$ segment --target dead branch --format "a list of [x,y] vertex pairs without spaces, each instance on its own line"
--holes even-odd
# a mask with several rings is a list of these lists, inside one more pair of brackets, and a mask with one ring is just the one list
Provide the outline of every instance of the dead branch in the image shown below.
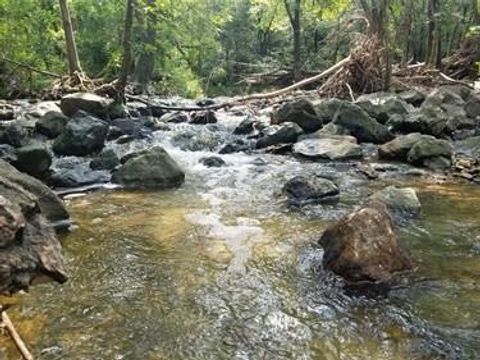
[[9,317],[6,312],[2,309],[0,308],[2,318],[2,322],[8,331],[12,339],[25,360],[32,360],[34,359],[24,342],[15,328]]
[[39,73],[48,76],[57,78],[61,78],[62,76],[58,74],[51,72],[35,68],[30,65],[20,62],[3,57],[2,56],[1,61],[13,64],[17,66],[25,68],[33,72]]
[[474,87],[471,83],[465,82],[467,81],[456,80],[441,72],[439,72],[439,76],[446,80],[447,81],[456,84],[458,84],[466,86],[472,89],[474,89]]
[[[347,57],[321,73],[309,78],[303,80],[285,88],[267,93],[259,93],[236,98],[221,104],[203,107],[178,107],[155,105],[155,107],[166,111],[212,111],[217,110],[239,104],[255,100],[266,100],[285,95],[305,86],[316,82],[334,73],[350,62],[351,58],[350,56]],[[150,107],[152,104],[142,98],[130,95],[125,95],[128,99],[140,102],[145,104]]]

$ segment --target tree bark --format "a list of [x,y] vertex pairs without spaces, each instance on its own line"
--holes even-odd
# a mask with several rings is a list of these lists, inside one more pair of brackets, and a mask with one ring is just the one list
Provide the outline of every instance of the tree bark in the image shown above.
[[301,18],[301,0],[295,0],[294,5],[293,12],[289,0],[284,0],[285,8],[289,18],[293,32],[293,68],[294,82],[300,81],[301,77]]
[[142,13],[141,18],[143,25],[142,41],[143,47],[141,52],[136,61],[133,78],[138,87],[137,89],[144,93],[145,93],[151,80],[155,65],[155,56],[154,49],[156,34],[155,26],[157,21],[156,15],[152,8],[155,4],[155,0],[146,0],[147,10],[146,17]]
[[129,74],[130,76],[132,61],[132,50],[131,41],[133,21],[134,13],[136,4],[136,0],[127,0],[127,4],[126,8],[125,17],[123,39],[122,43],[123,45],[123,55],[122,66],[120,74],[117,85],[117,89],[119,92],[119,97],[124,98],[124,94],[128,79]]
[[427,36],[426,55],[425,62],[430,65],[438,68],[441,57],[441,40],[439,23],[438,19],[439,13],[439,0],[428,0],[427,5],[427,16],[428,20],[427,27]]
[[473,18],[473,25],[476,25],[474,26],[480,25],[480,0],[472,0]]
[[61,11],[61,16],[65,35],[67,56],[68,60],[69,68],[69,72],[71,76],[76,72],[82,73],[82,71],[76,45],[73,29],[71,18],[67,2],[67,0],[59,0],[60,7]]

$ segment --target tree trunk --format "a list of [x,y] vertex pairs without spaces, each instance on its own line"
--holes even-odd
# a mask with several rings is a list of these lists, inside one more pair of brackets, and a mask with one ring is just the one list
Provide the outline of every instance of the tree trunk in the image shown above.
[[472,0],[473,18],[473,25],[477,26],[480,25],[480,0]]
[[294,82],[298,82],[301,78],[301,19],[301,0],[294,0],[294,5],[293,12],[289,0],[284,0],[285,8],[289,18],[293,32],[293,68]]
[[117,85],[117,89],[119,92],[119,97],[124,98],[124,94],[128,79],[128,77],[131,71],[132,59],[132,53],[131,40],[133,20],[136,3],[136,0],[127,0],[127,4],[126,8],[124,28],[123,39],[123,57],[122,66],[120,74]]
[[155,12],[152,8],[155,4],[155,0],[146,0],[147,10],[147,16],[142,15],[143,28],[142,39],[143,47],[141,53],[138,57],[135,66],[135,70],[133,78],[135,83],[137,83],[139,89],[142,93],[146,92],[149,83],[152,77],[155,65],[155,56],[154,49],[156,34],[155,26],[157,21]]
[[69,74],[72,75],[76,72],[82,72],[78,55],[73,29],[71,18],[67,2],[67,0],[59,0],[60,7],[63,26],[64,31],[65,35],[67,55],[69,67]]
[[428,0],[427,5],[427,17],[428,21],[427,26],[427,35],[426,56],[425,60],[427,64],[436,67],[438,67],[441,56],[440,45],[441,47],[441,40],[439,23],[438,19],[439,13],[439,0]]

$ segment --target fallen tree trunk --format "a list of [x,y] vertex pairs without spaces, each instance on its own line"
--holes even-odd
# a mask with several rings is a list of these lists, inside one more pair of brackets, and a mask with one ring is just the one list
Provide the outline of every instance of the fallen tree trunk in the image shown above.
[[[203,107],[178,107],[155,105],[156,108],[168,111],[208,111],[217,110],[235,105],[254,100],[265,100],[285,95],[293,91],[320,80],[334,73],[350,62],[351,58],[350,56],[344,59],[317,75],[303,80],[285,88],[267,93],[258,93],[236,98],[221,104],[214,105]],[[147,101],[139,97],[127,95],[127,99],[138,101],[147,105],[152,105]]]

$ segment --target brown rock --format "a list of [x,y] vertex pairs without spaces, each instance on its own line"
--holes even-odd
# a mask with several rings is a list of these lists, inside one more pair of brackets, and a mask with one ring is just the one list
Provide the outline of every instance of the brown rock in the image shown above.
[[325,252],[323,260],[324,267],[343,277],[349,283],[371,282],[382,283],[389,281],[396,273],[411,270],[413,266],[412,261],[407,253],[400,245],[393,229],[392,220],[385,205],[376,203],[353,213],[326,229],[319,242],[324,248]]

